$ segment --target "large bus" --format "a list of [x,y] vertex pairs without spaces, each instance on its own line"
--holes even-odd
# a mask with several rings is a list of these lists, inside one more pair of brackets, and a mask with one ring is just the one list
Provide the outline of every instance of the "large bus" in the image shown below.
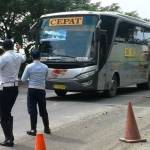
[[78,11],[72,12],[62,12],[43,15],[32,29],[31,32],[32,38],[36,41],[36,45],[41,52],[41,61],[49,67],[49,75],[46,84],[47,88],[55,91],[58,96],[65,96],[67,92],[78,92],[99,91],[103,91],[110,97],[115,96],[118,88],[136,84],[138,87],[148,89],[150,88],[150,51],[149,47],[150,39],[150,24],[143,20],[123,15],[118,13],[108,12],[79,11]]

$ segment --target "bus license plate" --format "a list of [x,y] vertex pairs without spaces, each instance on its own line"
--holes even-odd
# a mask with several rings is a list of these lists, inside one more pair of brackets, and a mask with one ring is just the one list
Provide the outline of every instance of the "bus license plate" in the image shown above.
[[58,89],[65,90],[66,89],[65,85],[55,84],[54,83],[54,87],[53,85],[54,89]]

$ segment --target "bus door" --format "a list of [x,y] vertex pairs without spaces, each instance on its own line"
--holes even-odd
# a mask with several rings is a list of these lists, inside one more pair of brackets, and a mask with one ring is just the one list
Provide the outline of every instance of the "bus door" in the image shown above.
[[107,31],[105,30],[100,30],[100,38],[98,42],[98,48],[99,54],[98,52],[99,57],[98,70],[99,70],[98,81],[99,81],[98,84],[98,89],[103,89],[105,88],[106,78],[106,74],[107,68],[105,64],[107,59],[108,53],[108,44],[107,35]]
[[108,88],[108,84],[107,83],[111,82],[112,74],[111,75],[111,70],[109,68],[109,54],[111,49],[112,41],[114,34],[116,23],[116,18],[109,16],[105,16],[101,15],[101,19],[100,32],[99,51],[99,72],[98,79],[99,77],[98,84],[99,89],[103,89],[103,90]]
[[129,69],[128,68],[129,64],[127,60],[126,59],[125,55],[126,43],[124,38],[118,37],[116,36],[113,43],[111,53],[109,58],[109,62],[108,69],[110,72],[110,74],[113,74],[114,72],[118,72],[120,79],[120,86],[126,85],[129,84],[129,80],[128,79],[130,75]]

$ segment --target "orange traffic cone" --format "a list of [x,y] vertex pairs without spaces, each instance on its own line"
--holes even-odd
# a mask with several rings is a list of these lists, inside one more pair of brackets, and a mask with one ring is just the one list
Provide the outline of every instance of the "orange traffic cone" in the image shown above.
[[146,142],[146,139],[141,139],[141,138],[137,125],[134,114],[132,107],[132,103],[130,102],[129,101],[128,106],[127,118],[126,122],[125,137],[126,138],[120,138],[120,142],[121,141],[129,143],[144,142]]
[[36,133],[35,142],[35,150],[46,150],[45,140],[44,139],[44,135],[42,133],[38,133],[37,135]]

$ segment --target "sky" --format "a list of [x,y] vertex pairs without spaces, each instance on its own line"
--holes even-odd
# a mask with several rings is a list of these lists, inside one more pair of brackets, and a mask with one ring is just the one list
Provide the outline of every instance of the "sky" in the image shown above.
[[150,19],[150,0],[91,0],[91,2],[99,2],[99,1],[101,2],[101,6],[107,6],[112,4],[113,3],[118,3],[121,8],[121,10],[125,12],[136,11],[139,15],[142,18],[146,18]]

